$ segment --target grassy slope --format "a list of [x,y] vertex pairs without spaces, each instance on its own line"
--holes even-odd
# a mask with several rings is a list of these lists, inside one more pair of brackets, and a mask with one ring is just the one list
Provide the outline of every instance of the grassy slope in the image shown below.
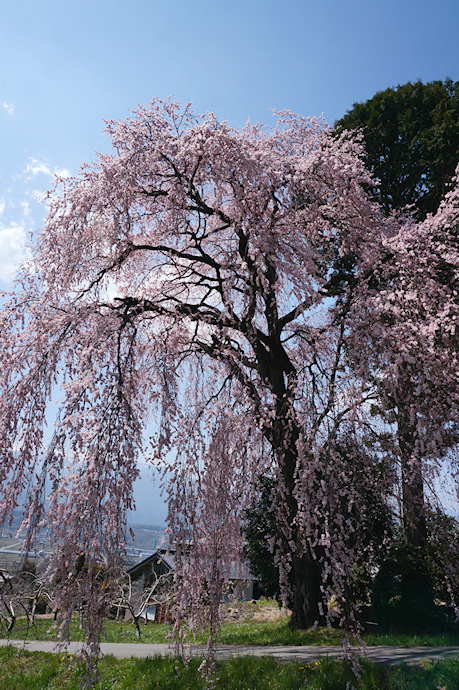
[[[318,628],[314,630],[294,631],[289,628],[287,618],[283,618],[276,621],[266,622],[247,620],[240,622],[227,622],[223,624],[221,638],[222,644],[267,645],[341,645],[343,637],[340,630],[324,628]],[[432,635],[391,635],[367,633],[362,636],[367,645],[412,646],[459,646],[459,634],[447,633]],[[134,625],[130,623],[119,623],[108,621],[106,627],[107,637],[101,641],[118,642],[126,642],[161,643],[168,642],[167,635],[171,626],[150,624],[146,626],[141,625],[141,640],[137,639]],[[21,639],[52,640],[56,639],[57,631],[50,620],[38,620],[28,630],[25,619],[20,619],[16,623],[10,636],[13,639]],[[72,621],[71,640],[83,640],[84,636],[76,621]],[[0,637],[7,637],[4,627],[0,626]],[[200,636],[196,641],[206,643],[206,636]]]
[[[311,666],[295,663],[281,664],[272,659],[239,658],[218,665],[219,689],[231,689],[235,688],[255,690],[266,688],[284,690],[343,690],[348,682],[355,684],[356,678],[348,662],[321,661]],[[71,656],[21,652],[11,648],[0,648],[0,690],[78,690],[82,677],[82,668],[79,661]],[[100,662],[99,668],[101,679],[94,687],[98,690],[149,690],[155,688],[173,688],[177,690],[204,689],[204,684],[198,672],[198,660],[192,660],[187,670],[182,666],[178,675],[174,660],[156,658],[138,660],[134,659],[116,660],[112,657],[107,657]],[[459,661],[450,661],[434,665],[426,662],[419,668],[400,667],[392,671],[366,662],[362,670],[362,687],[373,690],[457,690],[459,686]]]

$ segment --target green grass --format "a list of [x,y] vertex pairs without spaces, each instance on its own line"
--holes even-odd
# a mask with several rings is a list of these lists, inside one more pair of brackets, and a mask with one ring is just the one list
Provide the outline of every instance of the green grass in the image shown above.
[[[270,645],[341,645],[343,640],[343,634],[340,630],[323,627],[306,630],[290,630],[287,621],[278,621],[270,623],[257,623],[223,624],[221,639],[223,644]],[[459,633],[445,633],[433,635],[392,635],[372,633],[365,633],[362,637],[367,645],[372,646],[382,645],[411,647],[426,646],[459,646]]]
[[[142,635],[140,641],[136,636],[136,631],[133,623],[118,623],[109,620],[106,624],[107,636],[102,638],[102,641],[115,642],[122,642],[163,643],[168,642],[167,634],[172,626],[167,625],[158,625],[150,624],[147,626],[142,625],[141,628]],[[54,621],[50,620],[36,619],[34,625],[28,627],[26,619],[18,619],[9,637],[12,639],[49,640],[56,640],[59,631],[54,626]],[[83,641],[85,636],[83,631],[79,627],[77,619],[71,621],[70,632],[72,641]],[[0,637],[6,638],[5,626],[0,624]]]
[[340,630],[319,627],[315,629],[303,630],[292,630],[288,625],[288,619],[271,622],[258,622],[224,623],[222,627],[221,640],[223,644],[266,645],[342,645],[343,635]]
[[363,635],[363,639],[368,646],[384,645],[391,646],[413,647],[430,646],[459,646],[459,634],[452,632],[444,632],[446,633],[416,635],[400,634],[395,635],[380,633],[367,633]]
[[[349,662],[324,660],[312,665],[294,663],[282,664],[270,658],[249,658],[245,657],[219,663],[217,668],[219,679],[217,687],[228,690],[237,688],[251,690],[267,689],[292,690],[344,690],[348,682],[357,686],[356,679]],[[64,654],[29,653],[10,648],[0,648],[0,690],[78,690],[83,674],[83,668],[80,661]],[[186,670],[179,661],[179,674],[176,669],[177,661],[158,657],[151,659],[129,659],[117,660],[112,657],[106,657],[99,663],[100,681],[95,686],[96,690],[150,690],[154,688],[168,688],[178,690],[199,690],[205,687],[198,671],[199,660],[193,659]],[[450,660],[437,664],[425,663],[415,668],[402,665],[394,670],[364,662],[360,687],[374,690],[459,690],[459,660]]]
[[[342,645],[342,631],[319,627],[313,630],[291,630],[288,625],[288,619],[284,618],[274,622],[257,622],[250,620],[239,622],[223,623],[221,641],[224,644],[261,645]],[[362,636],[368,646],[378,645],[399,646],[459,646],[459,633],[446,633],[435,635],[391,635],[367,633]],[[10,637],[16,639],[55,640],[57,632],[53,627],[53,621],[37,619],[36,623],[28,629],[24,619],[20,619],[16,623]],[[118,642],[137,642],[135,627],[132,623],[118,623],[114,621],[107,621],[107,637],[101,641]],[[141,643],[168,643],[167,635],[171,626],[151,624],[141,626]],[[75,619],[71,626],[71,640],[83,640],[84,636]],[[0,626],[0,637],[7,637],[5,629]],[[196,641],[206,643],[205,636],[200,636]]]

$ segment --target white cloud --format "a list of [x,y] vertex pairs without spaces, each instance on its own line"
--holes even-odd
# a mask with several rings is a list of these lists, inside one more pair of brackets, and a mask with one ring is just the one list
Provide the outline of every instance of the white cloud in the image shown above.
[[26,247],[27,234],[23,224],[13,222],[8,225],[0,224],[0,281],[7,283],[12,280],[21,263],[25,261],[28,256],[28,251]]
[[20,205],[21,205],[23,218],[31,218],[31,211],[30,204],[26,201],[22,201]]
[[3,102],[3,107],[6,111],[9,116],[13,116],[15,112],[15,108],[14,104],[5,102]]
[[47,194],[46,190],[52,187],[52,180],[56,174],[60,178],[71,176],[67,170],[50,165],[48,159],[40,160],[34,157],[29,157],[26,162],[22,161],[22,173],[11,176],[11,185],[9,189],[2,189],[3,194],[0,198],[0,285],[4,286],[12,283],[20,265],[31,260],[31,253],[27,245],[34,242],[33,235],[35,228],[42,226],[44,218],[47,214]]
[[35,158],[30,158],[29,162],[26,167],[24,171],[25,175],[31,175],[34,177],[39,174],[43,174],[53,176],[52,170],[48,167],[46,163],[42,162]]
[[47,163],[43,161],[39,161],[38,159],[31,157],[23,173],[28,176],[28,180],[40,174],[43,174],[52,177],[56,176],[66,178],[70,177],[70,173],[67,169],[55,167],[53,172]]
[[31,207],[28,201],[24,200],[14,203],[9,199],[0,198],[0,283],[8,284],[12,282],[20,265],[30,258],[30,251],[27,246],[29,232],[34,226],[34,220]]
[[54,172],[55,175],[59,177],[65,178],[69,178],[71,175],[70,171],[64,168],[59,168],[55,167]]

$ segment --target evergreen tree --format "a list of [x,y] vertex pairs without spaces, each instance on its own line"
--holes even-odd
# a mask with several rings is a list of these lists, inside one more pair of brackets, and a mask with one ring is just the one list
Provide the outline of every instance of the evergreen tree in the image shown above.
[[428,213],[436,213],[441,199],[449,187],[459,160],[459,83],[448,79],[424,84],[420,81],[378,92],[375,96],[363,103],[355,103],[345,116],[336,122],[336,131],[362,129],[366,151],[366,164],[380,183],[371,190],[386,213],[413,203],[417,219],[424,219]]

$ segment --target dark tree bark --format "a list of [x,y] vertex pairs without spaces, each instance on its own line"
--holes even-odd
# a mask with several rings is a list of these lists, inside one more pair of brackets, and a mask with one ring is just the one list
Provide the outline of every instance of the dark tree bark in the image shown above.
[[[278,416],[274,428],[272,442],[279,460],[280,471],[286,490],[286,496],[279,495],[282,501],[282,510],[285,510],[287,524],[291,531],[291,541],[296,545],[293,554],[287,543],[289,540],[284,533],[283,537],[286,543],[284,553],[291,553],[291,569],[289,575],[289,583],[291,591],[290,606],[292,611],[290,626],[294,629],[306,629],[318,622],[322,625],[326,623],[321,606],[323,599],[321,589],[322,575],[319,563],[309,547],[305,547],[297,526],[298,504],[295,498],[295,475],[297,470],[298,452],[297,444],[300,436],[299,429],[291,418],[287,423],[288,416],[285,412],[288,401],[289,393],[282,384],[277,390],[278,396],[277,408]],[[285,379],[277,375],[276,379],[278,383]]]
[[406,543],[412,546],[423,547],[427,546],[427,535],[424,494],[424,482],[422,473],[421,460],[416,457],[415,450],[416,429],[415,424],[411,417],[411,406],[409,402],[413,395],[413,383],[409,375],[409,371],[405,368],[401,373],[399,383],[399,398],[397,408],[397,437],[401,463],[402,485],[403,526]]
[[292,613],[289,625],[294,629],[306,629],[312,626],[317,622],[321,624],[325,624],[325,618],[321,610],[322,597],[320,588],[321,580],[321,571],[318,563],[309,553],[301,555],[294,554],[292,561],[291,581],[293,586],[292,607]]

